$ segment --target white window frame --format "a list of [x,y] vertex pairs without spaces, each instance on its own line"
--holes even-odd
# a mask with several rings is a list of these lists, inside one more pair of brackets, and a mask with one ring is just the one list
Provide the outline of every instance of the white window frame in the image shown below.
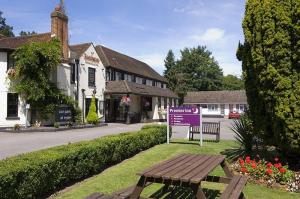
[[207,104],[207,108],[209,112],[213,112],[218,111],[218,104]]

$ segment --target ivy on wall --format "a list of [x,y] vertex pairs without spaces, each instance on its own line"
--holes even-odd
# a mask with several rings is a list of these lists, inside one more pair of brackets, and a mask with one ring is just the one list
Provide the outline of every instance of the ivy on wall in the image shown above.
[[61,49],[59,40],[54,39],[49,42],[34,42],[23,46],[19,48],[14,52],[15,63],[15,73],[13,76],[9,76],[10,80],[10,89],[18,93],[22,99],[31,105],[31,109],[40,113],[46,118],[47,113],[53,113],[60,104],[66,104],[72,106],[75,112],[79,112],[75,101],[63,93],[56,85],[56,74],[57,68],[61,61]]

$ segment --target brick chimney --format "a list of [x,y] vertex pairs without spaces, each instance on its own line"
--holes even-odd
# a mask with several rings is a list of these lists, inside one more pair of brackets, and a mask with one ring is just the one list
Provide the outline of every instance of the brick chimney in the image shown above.
[[61,41],[62,51],[63,60],[67,60],[69,57],[69,50],[68,28],[68,17],[66,16],[63,3],[62,3],[58,5],[57,5],[55,9],[51,14],[51,35],[52,37],[56,37]]

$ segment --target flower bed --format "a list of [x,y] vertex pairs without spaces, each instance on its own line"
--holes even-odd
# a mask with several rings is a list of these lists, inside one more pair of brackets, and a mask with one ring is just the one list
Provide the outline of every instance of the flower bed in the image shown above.
[[300,192],[300,174],[294,173],[293,171],[289,170],[287,165],[283,165],[280,161],[279,158],[275,157],[273,162],[270,162],[260,159],[258,155],[256,158],[252,159],[248,156],[244,158],[239,158],[233,165],[233,169],[241,174],[249,176],[251,180],[257,183],[264,184],[270,187],[277,187],[284,188],[289,191],[294,192]]

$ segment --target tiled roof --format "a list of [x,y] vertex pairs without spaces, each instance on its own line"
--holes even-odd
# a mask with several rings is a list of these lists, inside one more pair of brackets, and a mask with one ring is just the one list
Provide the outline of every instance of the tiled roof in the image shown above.
[[0,35],[0,39],[5,38],[7,37],[1,34]]
[[158,88],[160,87],[151,86],[140,84],[135,83],[122,80],[123,81],[111,81],[107,82],[106,91],[106,93],[111,94],[127,94],[125,93],[141,95],[154,96],[165,97],[174,98],[178,98],[178,97],[175,93],[168,89]]
[[38,34],[29,36],[11,37],[0,38],[0,49],[15,49],[23,45],[33,42],[47,42],[51,41],[51,33],[45,33],[41,34]]
[[115,51],[103,46],[99,45],[97,47],[96,45],[96,50],[102,61],[105,67],[110,67],[124,71],[125,71],[138,75],[156,80],[163,81],[161,82],[166,82],[168,81],[148,65],[147,64],[143,62],[128,56]]
[[72,53],[75,53],[75,57],[73,57],[77,59],[80,58],[85,51],[93,44],[91,43],[84,43],[82,44],[78,44],[69,46]]
[[184,103],[187,104],[206,103],[247,103],[247,99],[246,95],[245,90],[238,90],[236,91],[204,91],[192,92],[188,92],[185,98],[184,99]]

